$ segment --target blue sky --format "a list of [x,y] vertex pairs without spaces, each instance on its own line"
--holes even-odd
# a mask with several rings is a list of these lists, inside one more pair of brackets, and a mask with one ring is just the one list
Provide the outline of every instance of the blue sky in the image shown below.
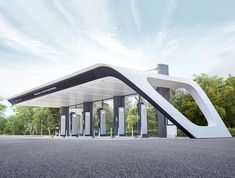
[[191,78],[193,74],[204,73],[226,77],[229,73],[235,75],[235,0],[229,0],[146,0],[118,0],[107,1],[77,0],[39,0],[35,1],[29,0],[0,0],[0,95],[6,97],[10,96],[86,67],[100,62],[145,70],[155,67],[159,63],[165,63],[170,65],[170,75]]

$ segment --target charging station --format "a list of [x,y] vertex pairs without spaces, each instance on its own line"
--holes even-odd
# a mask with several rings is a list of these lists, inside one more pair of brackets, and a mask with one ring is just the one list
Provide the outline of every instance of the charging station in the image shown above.
[[84,122],[84,130],[85,134],[84,132],[85,136],[90,136],[91,135],[90,130],[91,126],[90,128],[90,120],[91,116],[90,112],[85,112],[84,115],[85,115]]
[[61,115],[60,128],[60,136],[66,136],[66,116],[65,115]]
[[105,110],[104,110],[101,108],[97,110],[98,114],[98,121],[99,135],[101,136],[105,136],[106,134],[106,115]]
[[78,136],[79,129],[78,116],[74,113],[72,113],[71,116],[71,135],[74,136]]
[[79,131],[79,135],[83,135],[83,130],[84,132],[83,125],[83,119],[82,115],[78,115],[78,123]]
[[124,121],[125,117],[124,108],[123,107],[119,107],[118,110],[118,135],[121,136],[125,134],[124,130],[125,128],[125,119]]
[[146,137],[148,136],[147,131],[147,111],[146,107],[143,102],[138,102],[137,106],[138,114],[138,134],[142,137]]
[[147,137],[147,110],[145,105],[143,104],[141,104],[140,106],[141,114],[140,112],[141,124],[141,131],[140,133],[141,137]]

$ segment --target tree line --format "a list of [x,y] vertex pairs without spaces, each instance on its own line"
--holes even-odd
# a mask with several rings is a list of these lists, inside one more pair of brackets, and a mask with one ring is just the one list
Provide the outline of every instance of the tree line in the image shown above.
[[[59,112],[59,108],[47,108],[33,107],[13,106],[14,113],[16,114],[8,117],[7,118],[4,114],[6,107],[4,104],[0,103],[0,134],[28,135],[48,135],[55,134],[56,130],[58,126]],[[221,77],[215,76],[211,76],[204,74],[194,75],[193,77],[194,81],[198,83],[202,88],[205,92],[211,101],[221,117],[228,128],[235,128],[235,76],[229,76],[225,79]],[[171,102],[182,114],[186,116],[189,120],[198,125],[207,125],[206,119],[196,103],[189,93],[184,89],[178,89],[172,93]],[[137,111],[135,106],[130,106],[126,112],[126,124],[129,131],[132,129],[136,130],[137,124]],[[149,130],[157,128],[157,114],[156,110],[149,103],[147,108],[148,126]]]
[[54,135],[58,126],[59,110],[58,108],[48,108],[34,107],[18,106],[13,108],[15,115],[10,116],[6,118],[5,116],[4,118],[4,111],[7,107],[2,104],[1,103],[0,118],[0,134],[19,135]]

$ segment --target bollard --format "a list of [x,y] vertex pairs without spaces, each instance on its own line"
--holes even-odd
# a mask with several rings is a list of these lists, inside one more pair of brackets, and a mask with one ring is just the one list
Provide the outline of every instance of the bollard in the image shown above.
[[112,139],[112,126],[110,129],[110,136]]
[[132,138],[134,136],[133,131],[133,126],[132,129]]

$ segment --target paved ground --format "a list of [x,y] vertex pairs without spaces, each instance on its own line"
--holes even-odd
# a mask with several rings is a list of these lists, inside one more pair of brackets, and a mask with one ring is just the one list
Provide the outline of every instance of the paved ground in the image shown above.
[[220,177],[235,177],[235,138],[223,139],[130,139],[117,139],[113,140],[107,139],[58,139],[26,137],[0,137],[0,177],[32,177],[61,177],[65,178],[78,177],[136,177],[143,177],[147,178],[152,177]]

